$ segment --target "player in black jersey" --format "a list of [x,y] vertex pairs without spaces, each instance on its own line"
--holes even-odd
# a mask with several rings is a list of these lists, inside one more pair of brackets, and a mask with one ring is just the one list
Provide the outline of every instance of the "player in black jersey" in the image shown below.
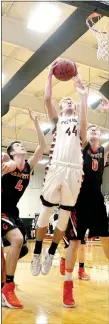
[[65,307],[75,307],[75,302],[73,297],[73,293],[72,286],[73,288],[72,274],[76,260],[80,240],[83,240],[87,229],[89,229],[89,238],[96,236],[100,237],[106,257],[109,259],[109,242],[108,221],[104,199],[103,194],[102,196],[101,188],[103,173],[109,151],[109,142],[105,143],[104,145],[100,146],[100,131],[98,127],[93,126],[88,129],[88,141],[85,146],[83,150],[84,170],[84,178],[80,192],[75,206],[76,218],[75,216],[74,209],[71,215],[71,219],[69,221],[66,233],[68,239],[70,244],[67,250],[66,256],[65,267],[65,276],[63,296],[63,303]]
[[[14,275],[22,246],[23,242],[23,236],[19,228],[23,228],[23,224],[21,224],[21,220],[19,218],[19,211],[17,205],[19,201],[26,189],[29,183],[31,170],[33,169],[40,158],[42,157],[46,143],[43,133],[40,128],[37,118],[36,114],[30,110],[29,111],[30,117],[34,123],[37,132],[39,144],[34,153],[26,162],[25,159],[26,152],[21,142],[17,141],[11,143],[7,150],[8,154],[15,164],[15,170],[2,176],[2,200],[1,198],[2,204],[2,237],[9,241],[11,245],[10,245],[8,253],[6,259],[6,282],[2,289],[2,298],[6,306],[13,308],[22,308],[23,306],[18,299],[15,294],[14,289],[15,291]],[[5,164],[7,162],[4,162],[3,170],[6,171]]]
[[[1,169],[2,175],[4,175],[15,170],[16,166],[15,162],[11,159],[10,158],[8,154],[3,152],[2,151],[1,162]],[[6,280],[6,275],[5,271],[6,269],[5,264],[4,249],[3,241],[2,240],[1,253],[1,287],[2,289]]]

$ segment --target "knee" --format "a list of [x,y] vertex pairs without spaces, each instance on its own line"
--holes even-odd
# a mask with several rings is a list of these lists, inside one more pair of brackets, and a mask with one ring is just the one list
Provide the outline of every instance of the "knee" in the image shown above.
[[42,212],[40,213],[37,224],[39,228],[43,228],[48,226],[49,219],[53,212],[54,208],[55,207],[49,207],[43,206]]
[[81,241],[77,239],[76,241],[75,239],[75,243],[77,247],[80,246]]
[[20,249],[22,247],[23,243],[23,235],[20,233],[16,235],[16,237],[12,240],[11,245],[13,245],[18,246],[16,247]]
[[57,227],[61,232],[65,232],[65,231],[67,227],[68,222],[70,214],[70,212],[65,210],[60,209],[59,216],[58,220]]
[[80,240],[72,240],[71,242],[70,240],[70,245],[72,249],[76,249],[75,250],[79,248],[80,244]]
[[48,220],[49,222],[48,218],[44,219],[46,218],[41,215],[41,218],[40,215],[37,223],[37,231],[42,229],[43,228],[47,227],[48,225]]

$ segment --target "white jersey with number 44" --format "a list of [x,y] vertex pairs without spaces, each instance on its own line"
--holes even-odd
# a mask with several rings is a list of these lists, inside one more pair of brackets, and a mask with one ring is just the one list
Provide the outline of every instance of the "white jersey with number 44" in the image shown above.
[[51,147],[50,154],[52,158],[51,163],[51,164],[56,162],[54,161],[65,163],[65,164],[69,163],[73,165],[77,165],[79,166],[83,164],[82,155],[82,145],[80,137],[80,130],[78,118],[77,116],[71,116],[69,117],[59,117],[58,120],[56,127],[56,131],[53,138],[53,142]]

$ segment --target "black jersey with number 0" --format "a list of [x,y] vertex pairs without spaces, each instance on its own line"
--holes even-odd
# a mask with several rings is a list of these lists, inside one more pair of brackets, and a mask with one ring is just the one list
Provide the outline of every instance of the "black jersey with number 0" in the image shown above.
[[84,180],[82,186],[82,190],[87,189],[95,192],[96,191],[100,191],[101,189],[102,180],[104,168],[104,149],[102,146],[98,148],[99,149],[93,151],[89,142],[86,147],[85,147],[83,151],[84,169]]
[[24,169],[21,171],[16,168],[16,170],[12,172],[2,176],[2,196],[1,200],[2,206],[2,212],[8,212],[12,210],[16,207],[19,200],[22,196],[29,183],[30,177],[30,166],[26,160],[25,162]]

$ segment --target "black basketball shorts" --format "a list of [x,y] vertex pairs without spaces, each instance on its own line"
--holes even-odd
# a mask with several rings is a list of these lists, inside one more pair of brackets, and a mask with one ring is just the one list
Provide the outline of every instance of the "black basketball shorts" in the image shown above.
[[[68,224],[65,235],[68,241],[77,239],[83,241],[87,229],[89,229],[89,233],[88,237],[91,238],[96,236],[107,237],[109,236],[109,227],[108,220],[105,203],[104,202],[104,198],[101,192],[96,193],[92,194],[94,193],[81,192],[78,197],[78,198],[77,202],[75,206],[75,210],[71,213],[71,217]],[[77,234],[78,235],[75,235],[74,228],[75,226]]]
[[79,239],[83,239],[87,229],[89,229],[89,238],[96,237],[94,236],[108,237],[109,235],[108,224],[108,220],[105,203],[104,202],[104,198],[101,192],[81,192],[78,198],[76,206],[77,224],[77,235]]
[[5,236],[9,231],[14,229],[17,228],[20,230],[23,236],[23,244],[27,243],[26,242],[26,234],[24,225],[22,221],[19,217],[19,211],[17,207],[15,209],[10,212],[3,213],[2,211],[1,225],[1,229],[3,241],[4,246],[8,246],[9,244],[8,240],[6,244],[6,241]]
[[[66,249],[69,246],[69,242],[73,240],[77,240],[78,239],[78,235],[77,237],[78,233],[77,222],[76,209],[76,207],[75,209],[74,207],[71,213],[67,227],[65,232],[65,236],[63,238],[65,246]],[[84,238],[85,237],[81,238],[81,244],[85,244],[86,242]],[[77,235],[75,233],[75,228],[77,232]]]

